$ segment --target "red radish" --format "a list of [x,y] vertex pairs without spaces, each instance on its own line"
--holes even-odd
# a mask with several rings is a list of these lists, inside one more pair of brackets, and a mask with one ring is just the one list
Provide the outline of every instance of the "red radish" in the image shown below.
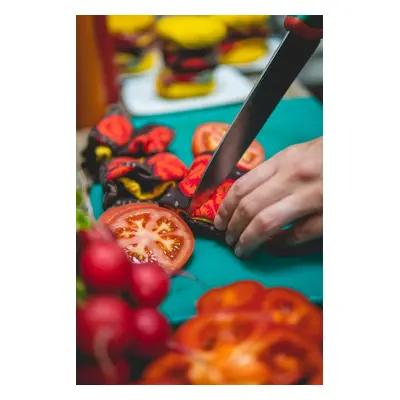
[[171,334],[171,329],[166,317],[155,308],[140,307],[132,310],[131,315],[130,327],[131,343],[131,349],[133,354],[142,357],[154,357],[160,355],[167,347],[167,343]]
[[169,279],[167,274],[162,267],[154,263],[146,263],[142,264],[134,265],[131,269],[129,284],[129,290],[132,300],[136,302],[139,306],[157,307],[164,299],[168,293],[169,289]]
[[112,360],[109,364],[103,364],[93,360],[87,361],[77,366],[76,379],[78,385],[120,385],[128,383],[130,378],[130,365],[123,357],[116,360]]
[[131,310],[128,304],[116,296],[106,295],[99,295],[88,299],[82,307],[77,312],[77,346],[85,355],[94,356],[99,360],[110,355],[115,355],[123,353],[129,346],[130,332],[129,327],[131,316]]
[[116,241],[116,239],[109,227],[101,223],[97,223],[96,225],[92,227],[88,230],[83,230],[78,232],[78,237],[80,244],[83,248],[91,244],[99,241],[112,242]]
[[131,269],[131,264],[123,249],[116,243],[98,241],[91,244],[83,250],[80,259],[80,274],[89,289],[95,291],[109,293],[117,292],[126,289],[129,277],[129,273]]

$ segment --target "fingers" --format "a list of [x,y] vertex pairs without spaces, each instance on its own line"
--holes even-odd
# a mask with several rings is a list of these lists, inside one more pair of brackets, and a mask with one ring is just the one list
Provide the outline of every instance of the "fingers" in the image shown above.
[[225,230],[234,212],[242,198],[270,179],[276,173],[275,161],[271,159],[250,171],[244,176],[240,178],[236,181],[228,192],[224,200],[219,209],[214,221],[215,227],[219,230]]
[[269,243],[269,246],[274,247],[286,247],[293,246],[305,243],[312,240],[321,238],[323,233],[323,214],[317,214],[303,219],[297,222],[290,228],[286,230],[282,231],[275,235]]
[[226,242],[230,245],[236,243],[247,225],[264,209],[270,206],[280,200],[289,195],[289,188],[277,173],[268,181],[240,200],[238,205],[233,214],[228,224],[226,235]]
[[249,255],[260,245],[269,239],[273,235],[290,223],[308,215],[317,213],[322,207],[322,197],[315,196],[315,189],[305,191],[286,197],[263,210],[250,222],[241,235],[238,243],[235,249],[235,254],[239,257],[245,255]]

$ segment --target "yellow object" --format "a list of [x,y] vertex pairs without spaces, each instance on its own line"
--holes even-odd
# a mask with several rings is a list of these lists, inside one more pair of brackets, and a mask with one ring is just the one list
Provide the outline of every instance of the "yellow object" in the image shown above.
[[[220,55],[220,60],[221,64],[240,64],[252,62],[262,57],[267,53],[268,49],[265,38],[255,37],[248,37],[247,39],[243,39],[233,42],[232,48]],[[228,39],[229,37],[229,32],[241,31],[246,32],[249,28],[265,27],[269,19],[269,15],[214,15],[213,17],[221,21],[226,25],[228,32]]]
[[158,94],[162,97],[170,99],[177,99],[182,98],[203,96],[208,94],[214,90],[215,84],[213,80],[206,82],[202,83],[198,82],[175,82],[168,85],[163,85],[162,81],[163,79],[163,74],[170,73],[168,69],[164,68],[166,69],[162,70],[156,82],[156,87]]
[[156,23],[156,32],[162,39],[174,42],[175,43],[184,48],[191,49],[196,49],[214,46],[223,40],[226,35],[226,28],[223,22],[210,16],[173,16],[169,17],[164,17]]
[[111,34],[127,34],[139,32],[147,29],[151,27],[155,20],[155,15],[107,15],[107,24]]
[[171,189],[177,186],[175,181],[170,181],[164,182],[154,188],[152,192],[142,192],[141,188],[138,182],[135,181],[128,178],[120,178],[119,180],[124,186],[126,190],[140,200],[150,200],[160,196],[168,189]]
[[136,59],[133,55],[126,53],[117,53],[115,57],[116,62],[122,73],[139,73],[147,70],[153,67],[154,63],[154,52],[147,52],[140,60],[136,65],[135,63]]
[[110,148],[105,146],[98,146],[95,148],[95,152],[96,160],[99,161],[105,159],[111,159],[112,153]]
[[241,28],[245,28],[254,26],[258,26],[266,24],[269,18],[269,15],[215,15],[215,17],[220,20],[229,27]]
[[256,60],[264,56],[268,50],[268,48],[265,39],[258,38],[246,39],[239,41],[233,45],[233,48],[229,52],[220,55],[220,64],[238,64],[251,62]]

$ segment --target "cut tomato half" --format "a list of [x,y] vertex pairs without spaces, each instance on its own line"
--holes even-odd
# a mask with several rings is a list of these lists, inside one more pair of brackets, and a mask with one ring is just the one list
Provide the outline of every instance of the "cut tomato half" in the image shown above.
[[265,288],[259,283],[255,281],[239,281],[224,287],[213,289],[204,294],[198,301],[197,308],[199,314],[213,313],[223,311],[256,311],[261,309],[261,305],[265,295]]
[[[230,126],[229,124],[216,122],[210,122],[198,126],[193,136],[192,143],[192,151],[195,158],[198,155],[208,151],[215,151]],[[263,162],[265,158],[265,153],[263,148],[258,141],[254,140],[237,165],[240,168],[244,170],[251,170]]]
[[153,262],[157,262],[168,272],[172,272],[181,268],[186,264],[192,253],[194,248],[194,238],[192,233],[188,226],[178,215],[171,211],[153,204],[145,203],[134,203],[108,209],[99,219],[99,221],[105,223],[113,232],[119,243],[133,263]]
[[266,291],[262,304],[262,309],[264,313],[268,314],[275,323],[285,325],[292,326],[304,335],[315,341],[319,344],[322,342],[323,332],[323,316],[321,310],[307,299],[306,297],[296,291],[286,288],[271,288]]

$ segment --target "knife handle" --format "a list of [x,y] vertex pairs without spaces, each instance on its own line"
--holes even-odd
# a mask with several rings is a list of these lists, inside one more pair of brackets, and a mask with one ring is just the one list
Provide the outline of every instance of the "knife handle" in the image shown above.
[[322,39],[323,35],[323,15],[288,15],[284,21],[284,25],[287,30],[304,39],[309,40],[318,40]]

